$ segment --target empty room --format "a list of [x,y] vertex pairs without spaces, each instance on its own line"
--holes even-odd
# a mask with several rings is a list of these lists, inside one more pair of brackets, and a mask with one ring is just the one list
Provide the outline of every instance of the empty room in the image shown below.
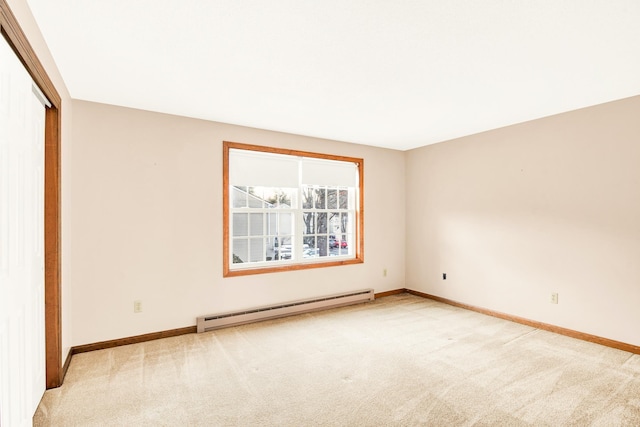
[[504,1],[349,2],[150,0],[132,1],[0,0],[0,426],[197,425],[231,426],[418,425],[640,425],[640,56],[640,3],[631,0],[510,2]]

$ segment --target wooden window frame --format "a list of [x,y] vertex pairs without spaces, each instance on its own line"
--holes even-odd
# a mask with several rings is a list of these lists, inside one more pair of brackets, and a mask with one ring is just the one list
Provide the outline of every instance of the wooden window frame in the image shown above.
[[[299,270],[346,265],[364,263],[364,159],[296,150],[240,143],[227,141],[223,141],[223,277],[231,277]],[[354,228],[355,242],[355,258],[328,261],[297,263],[265,267],[250,268],[235,270],[231,270],[229,265],[230,255],[230,235],[229,224],[230,218],[229,195],[229,149],[239,149],[267,153],[306,157],[356,163],[359,177],[358,186],[359,195],[355,213],[356,223]]]
[[46,389],[62,386],[65,370],[62,365],[61,304],[61,191],[60,168],[61,136],[61,97],[29,42],[5,0],[0,0],[0,34],[5,38],[36,84],[51,103],[51,107],[45,109],[44,182],[44,240],[45,274],[45,340],[46,362]]

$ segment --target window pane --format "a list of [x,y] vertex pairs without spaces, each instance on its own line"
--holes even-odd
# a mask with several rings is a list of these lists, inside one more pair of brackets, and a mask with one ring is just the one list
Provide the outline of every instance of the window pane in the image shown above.
[[318,209],[326,209],[326,189],[322,188],[316,188],[315,191],[315,208]]
[[256,262],[264,260],[263,245],[263,238],[250,238],[250,262]]
[[313,208],[313,200],[314,194],[313,187],[303,187],[302,194],[303,198],[303,202],[302,204],[303,209],[309,209]]
[[338,197],[337,190],[335,189],[328,189],[327,192],[327,209],[336,209],[338,205]]
[[319,256],[319,252],[315,244],[316,238],[313,236],[307,236],[303,238],[304,245],[303,243],[303,258],[314,258]]
[[265,260],[267,261],[271,261],[275,260],[275,257],[278,246],[278,237],[267,237],[269,238],[265,238]]
[[243,208],[247,206],[246,194],[246,187],[236,187],[231,187],[232,195],[232,204],[234,208]]
[[233,213],[233,236],[248,236],[248,213]]
[[306,245],[310,248],[314,248],[316,247],[315,242],[315,237],[313,236],[306,236],[303,238],[303,242],[305,246]]
[[350,232],[349,214],[347,213],[342,213],[340,216],[340,225],[339,225],[341,233]]
[[331,234],[336,235],[342,232],[341,225],[341,217],[339,212],[333,212],[329,213],[329,227],[328,232]]
[[250,235],[253,236],[264,235],[264,214],[260,213],[250,213]]
[[279,216],[279,227],[277,233],[281,235],[284,234],[288,235],[293,234],[293,224],[292,219],[293,217],[291,213],[281,213],[277,216]]
[[278,246],[278,250],[276,251],[277,259],[284,260],[289,260],[293,258],[293,246],[291,242],[291,238],[282,238],[282,243]]
[[325,234],[327,233],[327,213],[318,213],[317,216],[317,233],[320,234],[320,233]]
[[240,263],[245,263],[248,259],[248,247],[247,243],[248,243],[246,239],[233,239],[233,248],[232,252],[233,256],[233,264]]
[[347,236],[347,234],[341,234],[340,237],[339,244],[337,250],[338,250],[337,254],[340,255],[345,255],[349,253],[349,240]]
[[339,209],[348,209],[348,190],[344,189],[340,189],[342,190],[339,190]]
[[305,227],[304,234],[315,234],[315,214],[312,212],[303,212],[303,220]]
[[328,248],[328,240],[326,236],[317,236],[317,241],[318,255],[322,257],[327,256],[329,255]]

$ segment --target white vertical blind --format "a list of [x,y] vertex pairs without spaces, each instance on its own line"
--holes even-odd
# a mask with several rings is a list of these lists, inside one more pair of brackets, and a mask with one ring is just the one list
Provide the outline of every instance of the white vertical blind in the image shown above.
[[44,98],[34,94],[32,80],[4,38],[0,36],[0,425],[5,426],[31,425],[31,420],[45,389],[44,294],[44,253],[43,249],[44,231],[44,212],[43,208],[44,192],[43,170],[44,166]]

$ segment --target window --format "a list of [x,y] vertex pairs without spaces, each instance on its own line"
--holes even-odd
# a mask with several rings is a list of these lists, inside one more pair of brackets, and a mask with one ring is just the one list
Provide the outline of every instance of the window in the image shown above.
[[224,277],[358,263],[363,262],[363,159],[281,149],[228,142],[224,142],[224,197],[223,205],[224,213]]

